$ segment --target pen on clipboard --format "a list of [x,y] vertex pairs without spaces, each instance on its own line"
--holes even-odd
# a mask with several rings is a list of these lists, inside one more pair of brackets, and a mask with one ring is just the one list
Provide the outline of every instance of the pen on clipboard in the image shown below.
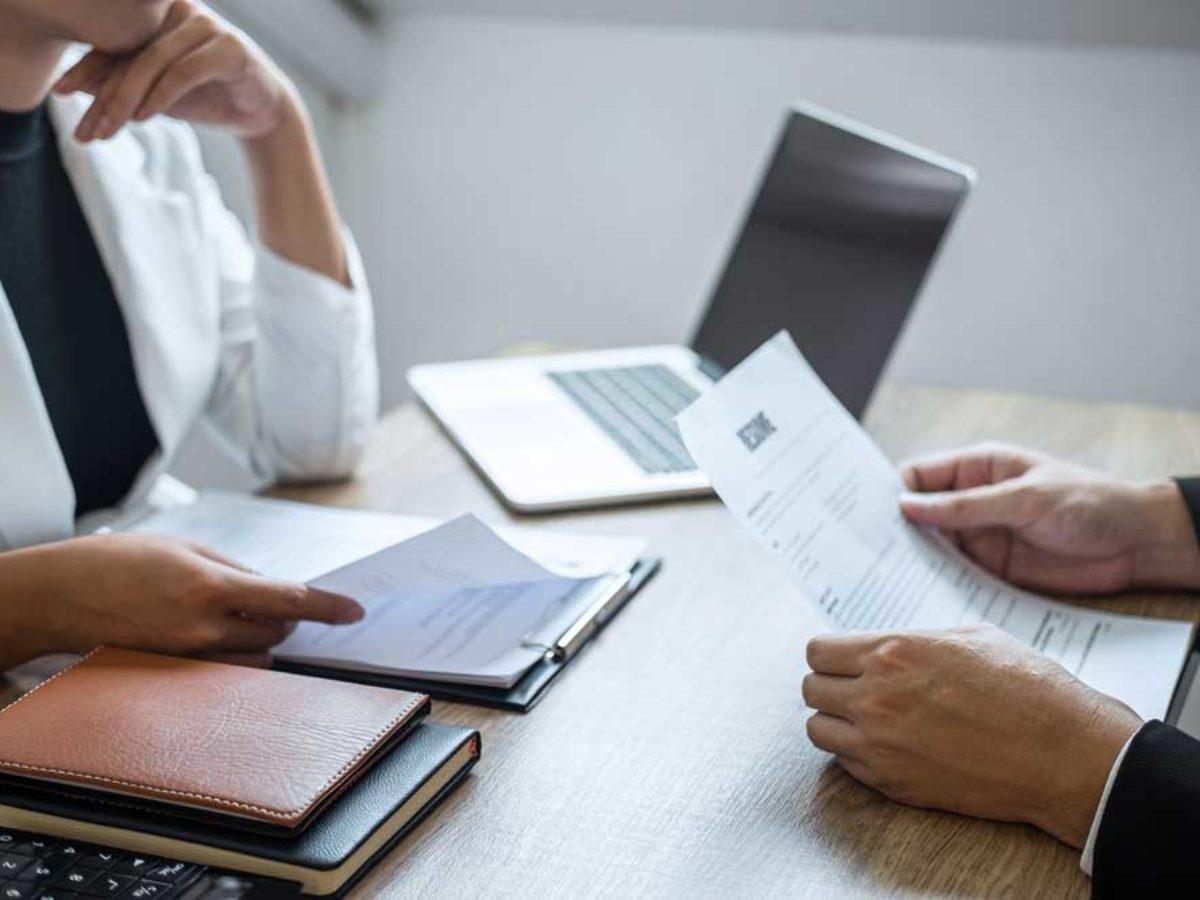
[[595,598],[580,615],[546,651],[551,658],[561,661],[568,659],[584,645],[588,640],[628,598],[633,572],[629,570],[619,575],[611,582],[604,585]]

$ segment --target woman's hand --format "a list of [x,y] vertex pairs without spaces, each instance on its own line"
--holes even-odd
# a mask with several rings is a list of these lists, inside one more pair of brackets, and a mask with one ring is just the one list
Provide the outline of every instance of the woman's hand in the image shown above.
[[854,777],[899,802],[985,818],[1029,823],[1076,847],[1083,847],[1111,767],[1124,744],[1142,726],[1139,717],[1121,702],[1089,688],[1056,663],[990,625],[945,632],[827,635],[810,640],[806,654],[813,671],[802,684],[805,703],[818,711],[808,721],[808,733],[815,746],[835,755],[839,764]]
[[267,650],[284,639],[298,620],[339,624],[360,621],[364,611],[354,600],[300,585],[260,577],[205,548],[160,537],[120,534],[78,538],[0,555],[0,671],[38,655],[56,652],[83,653],[101,644],[181,655],[233,655],[240,659],[265,660]]
[[61,95],[83,90],[96,98],[74,133],[79,141],[110,138],[129,121],[142,121],[160,113],[191,122],[224,126],[245,138],[260,137],[272,131],[284,118],[293,99],[293,88],[272,61],[248,38],[197,1],[175,0],[158,34],[151,41],[127,56],[115,56],[93,50],[62,76],[53,89]]
[[307,113],[296,91],[279,69],[250,39],[195,0],[174,0],[161,28],[151,40],[131,53],[118,56],[92,50],[54,85],[55,93],[68,94],[80,91],[93,95],[94,101],[77,126],[75,137],[82,142],[110,138],[130,121],[141,121],[163,114],[190,122],[225,126],[241,138],[255,191],[259,238],[282,257],[349,287],[350,279],[340,222]]
[[901,470],[910,493],[901,498],[902,512],[915,524],[937,528],[955,540],[966,554],[996,575],[1023,586],[1057,592],[1080,593],[1115,592],[1134,587],[1200,588],[1200,553],[1192,523],[1177,486],[1169,480],[1150,482],[1122,481],[1030,451],[999,445],[987,445],[911,462]]

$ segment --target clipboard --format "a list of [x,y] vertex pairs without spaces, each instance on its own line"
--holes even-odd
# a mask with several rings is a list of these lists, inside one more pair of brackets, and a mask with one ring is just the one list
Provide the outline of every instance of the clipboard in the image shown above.
[[536,663],[511,688],[498,688],[349,670],[276,659],[273,668],[294,673],[425,693],[435,699],[525,713],[532,709],[543,697],[561,673],[590,645],[592,641],[660,569],[662,558],[649,557],[639,560],[628,572],[612,576],[612,583],[553,644],[546,646],[544,656]]

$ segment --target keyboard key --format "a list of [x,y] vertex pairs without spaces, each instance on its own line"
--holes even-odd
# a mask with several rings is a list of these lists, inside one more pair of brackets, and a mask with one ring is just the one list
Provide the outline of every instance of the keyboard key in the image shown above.
[[26,869],[30,867],[34,861],[31,857],[3,852],[0,852],[0,880],[15,879]]
[[591,379],[593,386],[621,412],[659,451],[664,452],[670,461],[676,460],[683,449],[673,422],[675,411],[668,406],[660,403],[646,388],[635,373],[628,369],[596,373]]
[[146,873],[145,877],[150,880],[164,882],[172,884],[177,884],[186,879],[196,867],[187,863],[176,861],[164,861]]
[[37,883],[49,883],[61,871],[71,865],[67,857],[52,857],[44,860],[37,861],[24,872],[22,878]]
[[696,467],[683,445],[674,417],[699,396],[699,391],[665,366],[647,365],[621,368],[554,372],[547,373],[548,377],[562,390],[648,474],[658,474],[693,471]]
[[0,900],[33,900],[41,890],[41,886],[23,881],[11,881],[0,887]]
[[79,861],[79,865],[103,870],[114,866],[124,858],[125,854],[116,850],[97,848],[84,855]]
[[652,474],[667,471],[668,460],[664,453],[639,429],[634,421],[597,386],[594,377],[580,373],[554,373],[552,377],[598,426],[607,432],[643,470]]
[[51,886],[65,888],[75,891],[80,891],[98,877],[101,873],[96,870],[76,865],[64,869],[51,878],[50,882]]
[[59,855],[69,858],[73,861],[76,861],[87,855],[91,848],[86,845],[74,843],[63,843],[58,846],[56,851]]
[[112,867],[111,871],[116,874],[129,875],[141,878],[161,862],[158,858],[130,854]]
[[167,884],[159,882],[145,880],[141,880],[123,896],[132,900],[151,900],[151,898],[162,898],[167,892],[171,890],[171,886]]
[[27,835],[20,838],[14,843],[10,845],[0,845],[0,850],[37,858],[43,858],[57,849],[58,845],[55,841],[35,836]]
[[135,877],[108,873],[102,873],[85,887],[81,889],[82,894],[92,897],[108,897],[120,895],[136,882]]
[[[183,900],[185,894],[192,900],[226,900],[254,896],[273,897],[268,879],[209,873],[208,867],[79,842],[63,841],[8,829],[0,830],[0,900],[102,900],[106,898],[131,898],[135,900]],[[288,885],[287,898],[300,897],[298,885]]]

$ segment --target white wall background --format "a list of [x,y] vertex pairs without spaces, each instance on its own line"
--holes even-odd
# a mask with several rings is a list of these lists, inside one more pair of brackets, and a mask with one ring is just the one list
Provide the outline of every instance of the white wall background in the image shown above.
[[842,35],[703,27],[419,15],[390,18],[378,98],[342,115],[338,132],[343,205],[365,252],[377,299],[385,400],[404,398],[403,371],[413,362],[484,354],[510,341],[534,338],[588,346],[685,339],[698,314],[781,114],[791,98],[807,98],[971,162],[981,173],[980,185],[928,289],[896,362],[896,375],[923,381],[1200,407],[1192,356],[1200,325],[1200,54],[1159,49]]
[[802,0],[585,0],[357,0],[378,11],[473,15],[520,15],[572,21],[610,21],[691,26],[704,25],[876,34],[887,33],[940,37],[944,36],[1187,47],[1200,47],[1200,7],[1191,0],[1006,0]]
[[[347,103],[328,93],[346,78],[323,83],[308,64],[290,65],[309,100],[344,212],[364,250],[376,298],[385,404],[407,398],[403,372],[414,362],[481,355],[516,340],[541,340],[588,346],[686,339],[700,312],[785,105],[794,98],[810,99],[972,163],[982,178],[898,352],[893,373],[922,381],[1200,408],[1200,383],[1190,362],[1200,326],[1200,8],[1193,0],[1012,0],[1001,4],[952,0],[818,0],[800,5],[768,0],[577,0],[370,0],[381,13],[376,53],[364,67],[376,80],[375,97]],[[248,218],[252,207],[233,143],[207,134],[204,147],[233,207]],[[201,442],[185,456],[180,471],[195,480],[245,483]],[[273,51],[260,20],[242,22]]]

